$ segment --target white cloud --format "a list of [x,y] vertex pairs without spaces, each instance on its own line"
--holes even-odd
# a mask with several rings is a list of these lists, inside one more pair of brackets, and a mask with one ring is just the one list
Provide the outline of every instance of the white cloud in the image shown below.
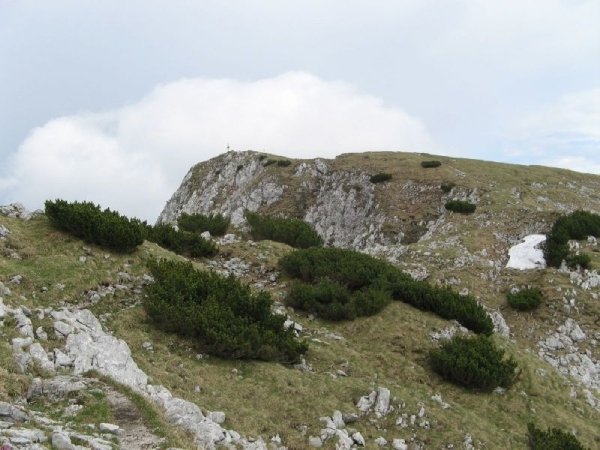
[[377,150],[420,151],[439,152],[422,123],[402,110],[384,106],[380,100],[358,92],[353,86],[339,82],[327,82],[307,73],[291,72],[277,77],[246,83],[231,80],[187,79],[159,86],[138,102],[113,111],[89,113],[57,118],[32,131],[11,160],[7,176],[0,180],[0,189],[9,190],[8,201],[22,201],[28,208],[41,207],[45,199],[89,200],[131,216],[136,216],[153,222],[190,167],[194,164],[224,152],[228,143],[236,150],[254,149],[298,158],[333,157],[338,153]]
[[506,152],[517,157],[528,158],[528,162],[539,164],[566,168],[578,171],[592,173],[600,173],[600,104],[600,88],[565,95],[552,104],[546,106],[515,121],[510,132],[511,138],[511,150]]
[[587,65],[594,64],[600,49],[600,31],[599,27],[600,3],[596,0],[580,0],[576,2],[561,0],[505,0],[501,2],[495,2],[476,0],[462,0],[450,11],[454,17],[449,22],[450,26],[437,36],[437,43],[434,47],[437,55],[448,54],[452,58],[475,58],[472,62],[498,72],[515,71],[522,73],[532,70],[546,69],[550,67],[568,67],[577,62],[583,62]]

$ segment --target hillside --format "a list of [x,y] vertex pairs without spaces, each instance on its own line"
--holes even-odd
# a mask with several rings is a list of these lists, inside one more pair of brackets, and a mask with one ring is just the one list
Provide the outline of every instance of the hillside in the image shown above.
[[[174,222],[179,214],[221,212],[233,219],[229,236],[215,239],[221,252],[214,258],[195,260],[197,268],[234,274],[255,289],[272,292],[276,309],[298,324],[299,338],[311,342],[302,365],[219,359],[198,353],[194,342],[158,331],[149,323],[142,306],[144,285],[150,282],[145,262],[156,256],[183,259],[147,241],[135,253],[122,255],[88,244],[53,229],[44,215],[31,215],[16,207],[2,207],[0,218],[0,344],[0,424],[0,441],[11,439],[15,448],[73,448],[212,448],[214,442],[242,448],[310,449],[316,437],[326,437],[322,449],[360,446],[359,432],[367,448],[475,448],[480,449],[527,448],[527,422],[534,422],[539,428],[557,427],[575,434],[587,448],[600,447],[600,375],[598,343],[600,336],[600,249],[595,238],[572,243],[592,258],[590,271],[546,268],[523,270],[506,268],[510,249],[528,235],[548,233],[557,217],[578,209],[600,213],[600,177],[545,167],[529,167],[428,155],[401,153],[346,154],[332,160],[291,160],[289,165],[276,163],[285,158],[248,151],[228,153],[192,167],[157,221]],[[250,240],[243,219],[244,209],[304,219],[331,245],[359,250],[388,260],[417,279],[475,296],[491,313],[496,325],[495,342],[516,358],[521,373],[514,387],[487,394],[457,387],[441,379],[427,364],[428,350],[438,346],[442,335],[458,331],[458,325],[395,301],[380,314],[347,322],[328,322],[285,307],[282,302],[291,281],[280,274],[276,262],[292,249],[283,243]],[[517,312],[506,306],[506,292],[528,285],[539,287],[545,296],[542,306],[533,312]],[[467,200],[478,208],[470,215],[448,212],[443,205],[452,199]],[[391,180],[372,184],[370,176],[389,172]],[[421,161],[440,160],[440,167],[422,168]],[[121,431],[113,434],[103,423],[116,424]],[[73,447],[59,446],[61,437],[71,440]],[[447,193],[439,187],[444,183],[455,184]]]

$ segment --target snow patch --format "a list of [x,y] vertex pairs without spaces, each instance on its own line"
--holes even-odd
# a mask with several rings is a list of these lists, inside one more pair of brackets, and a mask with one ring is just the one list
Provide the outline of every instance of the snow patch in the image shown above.
[[546,235],[535,234],[523,237],[523,242],[510,248],[509,253],[509,260],[506,267],[522,270],[541,268],[547,267],[546,265],[542,250],[537,246],[546,240]]

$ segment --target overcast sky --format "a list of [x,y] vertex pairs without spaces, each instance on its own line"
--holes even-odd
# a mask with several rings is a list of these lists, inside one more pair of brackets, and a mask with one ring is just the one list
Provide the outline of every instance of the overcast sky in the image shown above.
[[600,0],[321,0],[300,2],[237,0],[0,0],[0,205],[19,200],[31,209],[41,208],[45,199],[89,200],[153,222],[191,165],[225,152],[228,143],[235,150],[253,149],[294,157],[330,157],[347,152],[383,150],[425,152],[523,164],[541,164],[600,174]]

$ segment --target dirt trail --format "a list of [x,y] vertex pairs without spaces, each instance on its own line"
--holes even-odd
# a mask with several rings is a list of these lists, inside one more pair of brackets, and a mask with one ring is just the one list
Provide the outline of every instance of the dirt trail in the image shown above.
[[122,449],[133,450],[146,450],[159,448],[163,440],[155,435],[145,425],[140,412],[136,405],[123,394],[110,387],[106,386],[104,390],[108,401],[115,418],[115,424],[120,427],[119,438],[119,444]]

